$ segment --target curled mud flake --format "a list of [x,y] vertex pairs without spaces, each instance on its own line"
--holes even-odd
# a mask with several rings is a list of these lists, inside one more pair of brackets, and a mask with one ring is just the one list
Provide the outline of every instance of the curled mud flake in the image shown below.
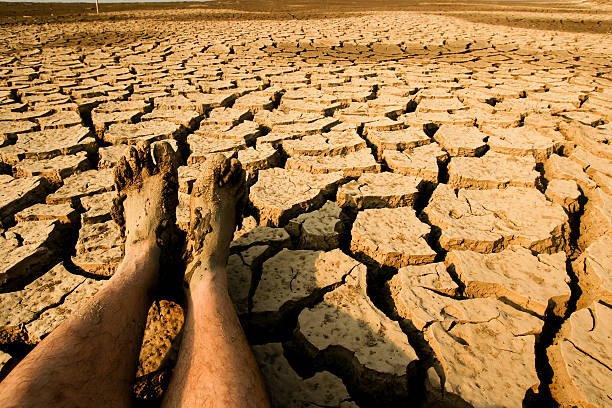
[[193,244],[192,251],[198,251],[203,245],[205,239],[208,234],[212,232],[211,219],[211,213],[202,214],[202,210],[198,208],[194,210],[196,214],[195,223],[190,234],[191,241]]

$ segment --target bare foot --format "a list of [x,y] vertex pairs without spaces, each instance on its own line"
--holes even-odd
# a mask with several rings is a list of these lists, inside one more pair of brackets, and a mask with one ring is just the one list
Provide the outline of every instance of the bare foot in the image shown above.
[[218,271],[224,271],[229,255],[229,245],[236,227],[241,224],[243,211],[247,198],[247,193],[245,173],[240,163],[235,159],[229,159],[219,154],[207,159],[201,176],[194,185],[190,203],[191,213],[190,228],[187,247],[187,255],[188,265],[186,270],[185,279],[192,289],[204,278],[218,280],[220,284],[225,284],[225,272],[220,276],[212,276]]
[[130,253],[137,248],[139,252],[143,247],[158,247],[161,251],[161,262],[177,259],[178,250],[174,244],[176,216],[176,207],[178,203],[178,182],[176,156],[168,143],[158,143],[154,146],[152,158],[150,145],[146,143],[139,143],[136,148],[130,147],[125,156],[121,158],[115,170],[115,183],[118,194],[114,201],[111,213],[113,218],[121,228],[121,232],[126,238],[126,254]]

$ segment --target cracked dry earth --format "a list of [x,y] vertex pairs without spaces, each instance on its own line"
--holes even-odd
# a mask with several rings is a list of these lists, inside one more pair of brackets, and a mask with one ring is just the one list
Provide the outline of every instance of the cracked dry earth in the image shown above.
[[[45,25],[4,23],[0,28],[0,380],[40,341],[95,294],[114,272],[122,257],[123,243],[109,213],[114,194],[112,170],[128,144],[169,140],[180,160],[177,222],[182,231],[189,228],[189,195],[203,163],[214,152],[239,158],[246,170],[250,192],[247,218],[231,245],[228,272],[231,295],[275,407],[519,407],[523,406],[612,407],[612,39],[608,31],[580,29],[582,23],[609,27],[612,14],[605,4],[561,3],[542,9],[493,3],[487,21],[463,18],[465,13],[367,10],[301,18],[232,9],[232,3],[213,3],[188,9],[107,11],[85,23],[63,19]],[[151,305],[133,396],[141,406],[157,406],[167,385],[181,339],[183,298],[169,294]],[[503,24],[504,15],[576,21],[572,29]]]

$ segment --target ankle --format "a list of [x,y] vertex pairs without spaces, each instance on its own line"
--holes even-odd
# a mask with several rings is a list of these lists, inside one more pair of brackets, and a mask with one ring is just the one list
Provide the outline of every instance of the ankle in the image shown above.
[[130,243],[126,243],[125,250],[125,258],[128,258],[128,256],[132,259],[142,260],[147,259],[153,258],[158,262],[160,254],[160,249],[157,244],[156,240],[151,238],[151,239],[142,240]]
[[198,297],[207,296],[212,293],[219,294],[228,294],[226,270],[225,266],[216,266],[212,264],[200,264],[198,268],[192,276],[189,283],[189,291],[192,297]]
[[219,310],[225,308],[229,302],[231,305],[231,300],[226,288],[221,285],[210,284],[210,283],[204,283],[194,287],[189,288],[186,294],[190,300],[188,304],[193,308],[193,312],[197,315],[202,313],[202,311]]
[[124,258],[117,270],[114,276],[116,279],[120,279],[127,283],[132,283],[149,290],[157,285],[159,280],[159,268],[160,248],[154,240],[145,241],[143,240],[126,246]]

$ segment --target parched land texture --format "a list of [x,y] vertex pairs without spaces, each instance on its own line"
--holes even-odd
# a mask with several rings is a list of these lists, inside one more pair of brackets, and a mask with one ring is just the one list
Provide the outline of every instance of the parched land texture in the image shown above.
[[[114,193],[113,168],[129,144],[168,140],[181,158],[178,226],[189,229],[189,194],[202,164],[214,152],[238,158],[247,170],[250,191],[247,217],[232,243],[228,269],[231,295],[275,407],[612,407],[612,10],[607,2],[373,2],[260,1],[134,5],[102,5],[98,16],[89,4],[39,5],[1,4],[0,27],[0,380],[39,342],[94,295],[115,270],[123,255],[123,241],[109,214]],[[134,391],[139,406],[157,406],[171,374],[183,324],[182,295],[169,293],[151,306]]]

